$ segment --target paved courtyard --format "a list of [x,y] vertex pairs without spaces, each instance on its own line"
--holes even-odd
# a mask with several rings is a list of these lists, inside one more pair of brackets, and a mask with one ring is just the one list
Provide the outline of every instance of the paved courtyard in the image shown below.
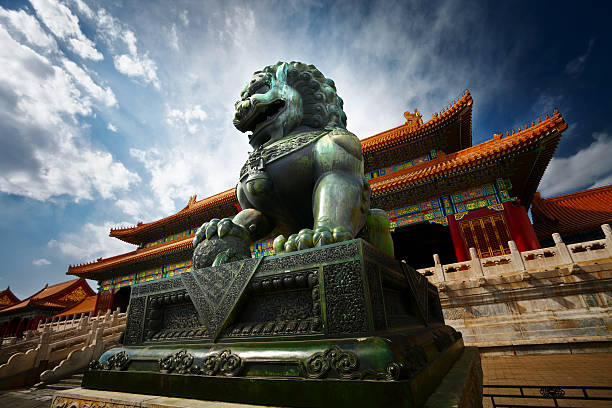
[[[485,385],[582,386],[612,386],[612,354],[555,354],[551,355],[514,356],[498,357],[482,357],[484,380]],[[565,400],[559,403],[561,407],[586,407],[595,408],[612,407],[612,401],[593,401]],[[529,404],[552,407],[554,402],[550,401],[546,404],[532,400],[528,402],[521,400],[514,403]],[[581,396],[581,390],[566,390],[566,396]],[[611,392],[591,391],[590,395],[610,396]],[[484,398],[484,408],[492,407],[490,401]],[[527,391],[528,394],[539,394],[539,389]],[[504,392],[501,388],[495,392]]]

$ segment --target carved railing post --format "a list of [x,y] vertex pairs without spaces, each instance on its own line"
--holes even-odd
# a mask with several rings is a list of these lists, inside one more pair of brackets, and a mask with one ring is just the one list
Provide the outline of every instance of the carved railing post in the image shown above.
[[117,308],[112,314],[111,327],[114,327],[117,323],[119,311],[121,309]]
[[553,233],[552,236],[556,247],[559,254],[561,258],[561,264],[572,264],[573,260],[571,254],[568,249],[566,245],[563,241],[559,233]]
[[[85,346],[87,346],[93,343],[97,330],[99,326],[99,320],[97,319],[95,320],[94,320],[89,331],[87,339]],[[103,330],[103,325],[102,328]]]
[[446,277],[438,254],[434,254],[433,256],[434,262],[434,266],[435,274],[434,272],[435,281],[438,282],[446,281]]
[[50,349],[51,332],[52,332],[50,328],[45,328],[43,332],[40,337],[39,344],[38,352],[35,360],[34,367],[39,367],[41,362],[48,360]]
[[609,255],[612,257],[612,229],[610,225],[608,224],[603,224],[601,227],[604,233],[605,238],[606,242],[606,246],[608,250]]
[[103,327],[108,325],[109,321],[110,323],[111,315],[111,310],[109,309],[108,308],[104,316],[103,321]]
[[87,327],[89,320],[89,316],[86,315],[82,315],[82,316],[79,323],[79,329],[83,329]]
[[511,240],[508,243],[511,254],[512,262],[514,266],[514,270],[517,271],[523,271],[526,269],[524,263],[522,256],[516,245],[515,241]]
[[104,350],[104,339],[103,341],[104,333],[104,327],[100,327],[96,329],[95,333],[94,342],[93,359],[99,359],[102,354],[103,354]]
[[477,250],[473,247],[472,246],[469,250],[471,259],[471,267],[473,271],[477,274],[484,276],[484,273],[481,262],[478,256]]

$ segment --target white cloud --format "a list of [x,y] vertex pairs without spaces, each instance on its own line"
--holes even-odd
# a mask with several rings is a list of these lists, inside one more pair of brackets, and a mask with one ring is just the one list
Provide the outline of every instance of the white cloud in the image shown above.
[[236,184],[239,170],[247,157],[247,144],[237,138],[233,138],[222,143],[215,142],[201,143],[199,137],[194,137],[181,143],[177,143],[171,148],[162,152],[157,147],[146,150],[130,149],[130,154],[142,163],[151,176],[150,185],[156,205],[156,209],[166,216],[176,211],[180,206],[184,206],[190,196],[197,193],[204,197],[232,188]]
[[97,194],[103,198],[113,198],[116,191],[126,190],[140,179],[138,175],[129,171],[122,163],[115,161],[110,153],[92,148],[81,136],[81,129],[76,125],[79,117],[91,115],[93,107],[90,95],[108,105],[117,103],[111,90],[99,88],[80,66],[64,59],[64,69],[28,47],[15,41],[1,25],[0,27],[0,90],[0,132],[3,136],[0,140],[0,191],[42,200],[61,195],[71,196],[77,201],[83,199],[93,199]]
[[196,105],[192,107],[184,110],[174,109],[169,109],[166,118],[168,124],[178,127],[184,127],[190,134],[194,134],[201,129],[201,122],[205,121],[208,117],[207,113],[202,109],[201,105]]
[[84,1],[80,0],[72,0],[70,1],[76,5],[78,10],[84,15],[89,18],[93,18],[94,14],[92,10]]
[[[563,96],[559,94],[554,94],[548,91],[541,93],[538,98],[535,102],[532,107],[532,111],[538,115],[542,116],[546,114],[551,114],[556,109],[560,109],[560,107],[563,102]],[[563,109],[563,113],[566,114],[568,109]],[[522,122],[519,126],[523,126]]]
[[126,214],[132,217],[135,223],[139,221],[148,221],[153,220],[157,217],[161,218],[170,214],[168,214],[155,209],[155,202],[149,197],[142,197],[134,198],[131,197],[127,198],[123,198],[115,201],[115,205],[121,209]]
[[176,26],[176,24],[172,24],[171,28],[168,31],[168,40],[170,45],[175,51],[179,51],[180,49],[177,31]]
[[612,185],[612,173],[609,174],[609,175],[603,178],[601,178],[596,181],[590,186],[587,188],[591,189],[593,188],[605,186]]
[[594,133],[594,140],[592,144],[569,157],[565,158],[553,158],[549,164],[540,184],[539,189],[545,197],[557,195],[585,188],[589,188],[599,186],[606,185],[612,182],[612,162],[609,157],[612,157],[612,138],[606,133]]
[[102,8],[97,11],[96,16],[96,21],[101,34],[106,40],[112,48],[114,45],[114,41],[122,37],[123,29],[121,26],[121,23],[108,13],[105,9]]
[[103,56],[96,48],[94,43],[84,35],[79,26],[79,19],[71,12],[69,8],[55,0],[30,0],[31,3],[40,19],[57,38],[67,41],[73,51],[83,58],[90,59],[96,61],[102,60]]
[[594,38],[591,38],[589,42],[588,47],[585,53],[575,58],[569,62],[564,69],[564,73],[571,77],[577,78],[581,75],[584,70],[587,60],[592,50],[595,40]]
[[104,258],[135,250],[135,246],[124,242],[114,238],[109,237],[110,229],[125,226],[129,226],[129,224],[124,222],[118,223],[110,222],[106,222],[100,225],[91,223],[87,223],[82,227],[80,231],[69,233],[63,233],[57,239],[53,239],[48,242],[48,247],[57,249],[64,255],[68,256],[76,262],[84,262],[94,260],[101,257]]
[[117,106],[117,101],[112,89],[108,88],[108,87],[104,89],[95,83],[91,77],[80,67],[72,61],[65,58],[62,61],[63,65],[70,74],[75,78],[77,82],[84,90],[95,98],[102,102],[107,106]]
[[40,258],[40,259],[33,260],[32,263],[35,266],[39,266],[50,265],[51,263],[50,261],[44,258]]
[[[116,69],[123,74],[131,78],[138,79],[151,84],[157,89],[160,90],[160,83],[157,74],[157,64],[150,58],[148,53],[139,53],[137,45],[138,40],[134,32],[108,13],[104,8],[98,9],[96,21],[101,34],[108,44],[110,49],[114,51],[113,61]],[[123,43],[127,49],[127,53],[120,53],[116,51],[119,47],[119,42]]]
[[221,41],[229,38],[235,47],[244,48],[246,47],[245,37],[248,37],[253,35],[257,26],[256,18],[253,10],[248,7],[236,7],[226,11],[223,19],[224,25],[218,32],[218,36]]
[[13,27],[23,34],[27,41],[31,44],[39,47],[49,52],[57,49],[57,44],[55,40],[43,30],[38,21],[35,17],[27,13],[23,10],[7,10],[1,7],[0,8],[0,17],[8,20]]
[[179,13],[179,17],[182,22],[185,25],[183,26],[188,26],[190,23],[190,21],[188,17],[188,12],[187,10],[183,10]]
[[132,78],[140,78],[146,82],[152,84],[156,89],[160,89],[160,84],[157,75],[157,67],[153,60],[150,59],[147,53],[143,55],[139,56],[125,54],[113,57],[115,67],[118,71]]
[[119,130],[113,125],[113,124],[109,122],[107,126],[107,129],[115,133]]

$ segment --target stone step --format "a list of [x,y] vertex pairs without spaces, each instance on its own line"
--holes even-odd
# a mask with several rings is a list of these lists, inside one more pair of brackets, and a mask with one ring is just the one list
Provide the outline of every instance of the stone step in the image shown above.
[[59,383],[55,383],[57,384],[49,384],[45,386],[45,388],[55,390],[65,390],[75,388],[79,387],[78,386],[72,385],[67,385]]
[[66,379],[58,382],[57,384],[69,385],[80,386],[82,382],[82,379]]

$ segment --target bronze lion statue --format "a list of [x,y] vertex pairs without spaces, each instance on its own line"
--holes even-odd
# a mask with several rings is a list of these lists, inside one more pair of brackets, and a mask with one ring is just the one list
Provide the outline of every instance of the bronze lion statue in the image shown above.
[[194,237],[194,267],[200,268],[250,257],[249,243],[274,236],[274,250],[277,254],[325,245],[361,237],[393,257],[393,245],[389,230],[389,222],[384,211],[370,208],[370,187],[363,174],[363,159],[360,140],[346,129],[346,115],[343,110],[343,100],[337,95],[334,82],[322,74],[315,66],[296,62],[279,62],[254,73],[248,84],[244,87],[235,106],[234,127],[248,134],[249,143],[254,149],[241,171],[235,194],[242,209],[234,218],[213,219],[201,226]]

